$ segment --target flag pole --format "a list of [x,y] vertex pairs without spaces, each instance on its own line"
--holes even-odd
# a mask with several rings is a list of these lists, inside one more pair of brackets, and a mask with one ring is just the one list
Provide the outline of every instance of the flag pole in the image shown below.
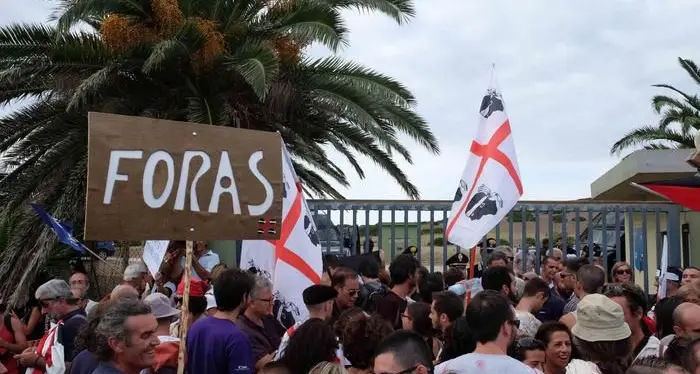
[[189,301],[191,277],[190,270],[192,265],[193,251],[193,241],[187,241],[186,244],[184,277],[185,284],[181,309],[179,336],[180,340],[179,345],[177,374],[184,374],[185,364],[186,341],[189,319]]

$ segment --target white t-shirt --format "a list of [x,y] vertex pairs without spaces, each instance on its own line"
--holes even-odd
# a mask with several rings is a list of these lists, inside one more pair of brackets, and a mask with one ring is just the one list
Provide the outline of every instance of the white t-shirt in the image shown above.
[[534,374],[538,372],[517,360],[505,355],[484,354],[476,353],[469,353],[443,363],[437,366],[434,371],[435,374],[530,374]]
[[[203,267],[206,271],[211,272],[214,267],[220,263],[219,255],[209,249],[207,252],[198,259],[199,264]],[[192,279],[202,280],[192,267],[190,275]],[[185,258],[183,255],[181,258],[181,265],[184,270],[185,264]]]

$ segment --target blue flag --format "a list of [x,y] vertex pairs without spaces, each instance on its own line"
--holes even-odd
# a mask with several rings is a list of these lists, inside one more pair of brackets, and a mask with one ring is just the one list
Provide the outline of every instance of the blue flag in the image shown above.
[[76,239],[72,236],[72,226],[64,224],[60,222],[48,213],[40,206],[35,204],[31,204],[32,207],[43,221],[52,228],[52,229],[57,235],[59,242],[70,246],[77,251],[81,253],[85,252],[83,245]]

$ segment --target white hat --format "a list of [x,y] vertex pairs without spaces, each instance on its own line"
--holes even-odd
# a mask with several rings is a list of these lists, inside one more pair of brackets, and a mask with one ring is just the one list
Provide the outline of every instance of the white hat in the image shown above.
[[584,297],[579,303],[575,312],[576,322],[572,329],[572,334],[578,338],[589,342],[606,341],[616,341],[628,338],[631,334],[631,331],[624,319],[624,312],[620,306],[609,298],[600,294],[591,294]]
[[144,299],[144,303],[150,307],[153,315],[158,319],[172,317],[179,315],[180,311],[176,309],[171,306],[168,297],[163,294],[159,293],[154,293],[149,295]]

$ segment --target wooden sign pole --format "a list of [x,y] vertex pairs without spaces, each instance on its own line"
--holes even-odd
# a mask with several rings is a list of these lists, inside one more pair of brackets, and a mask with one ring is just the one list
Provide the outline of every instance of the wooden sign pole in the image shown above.
[[193,241],[186,241],[185,266],[184,272],[185,284],[181,308],[180,327],[179,335],[180,339],[178,357],[178,367],[177,374],[184,374],[185,366],[186,341],[189,322],[189,307],[190,285],[191,276],[190,271],[192,266],[193,254]]

